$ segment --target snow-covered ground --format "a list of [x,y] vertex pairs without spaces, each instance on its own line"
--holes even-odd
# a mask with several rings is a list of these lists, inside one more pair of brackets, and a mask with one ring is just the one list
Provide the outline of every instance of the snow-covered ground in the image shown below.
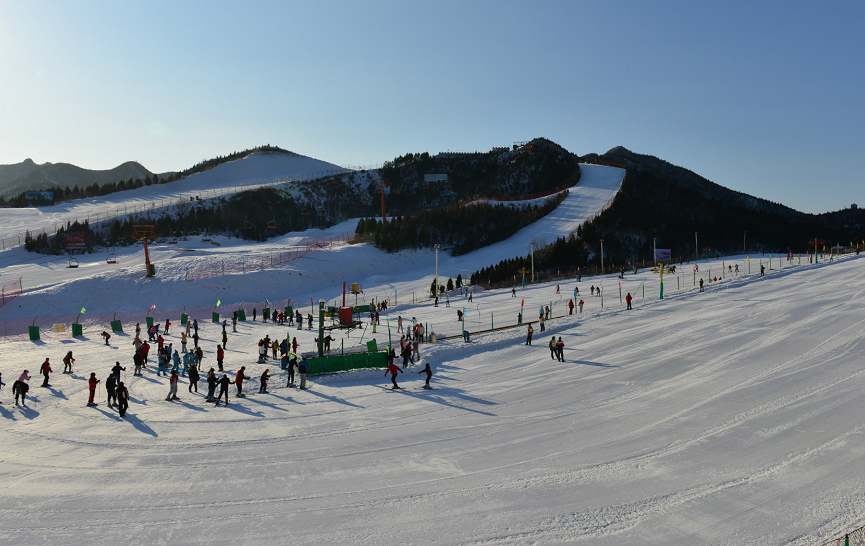
[[[231,372],[246,364],[251,395],[216,409],[181,381],[180,402],[166,402],[167,381],[148,369],[142,378],[131,377],[131,336],[118,333],[106,347],[92,331],[82,339],[47,335],[45,341],[0,343],[0,368],[5,382],[0,409],[0,527],[4,541],[16,544],[130,543],[477,544],[490,543],[815,544],[861,526],[865,508],[862,434],[865,281],[859,256],[816,264],[777,262],[760,278],[758,257],[752,256],[750,275],[745,257],[723,258],[741,271],[697,290],[690,270],[665,277],[665,300],[657,300],[657,276],[649,272],[625,276],[621,289],[637,295],[633,312],[620,305],[616,276],[579,282],[584,312],[552,320],[528,347],[523,326],[479,335],[466,344],[456,336],[421,347],[422,360],[397,378],[405,389],[393,392],[379,369],[314,378],[310,391],[289,390],[278,373],[268,394],[256,394],[260,373],[276,364],[255,364],[255,343],[262,337],[297,336],[303,351],[311,348],[315,333],[248,321],[229,337],[226,365]],[[194,252],[156,249],[158,278],[143,280],[140,251],[132,250],[112,269],[101,259],[69,271],[61,264],[15,266],[27,256],[8,252],[0,255],[3,279],[24,275],[32,289],[0,310],[0,318],[73,312],[83,305],[98,310],[169,308],[206,303],[337,297],[342,281],[363,282],[365,291],[399,301],[382,318],[409,317],[455,329],[455,307],[469,306],[463,296],[454,296],[451,308],[412,303],[409,294],[425,290],[434,275],[434,255],[428,251],[388,255],[362,244],[323,250],[271,270],[186,283],[180,280],[181,262],[205,250],[201,245]],[[621,181],[621,170],[587,166],[580,184],[556,212],[505,242],[459,258],[440,254],[439,276],[455,276],[528,251],[530,241],[564,235],[611,200]],[[527,319],[550,300],[558,312],[575,287],[572,281],[557,296],[554,284],[474,294],[478,323],[491,311],[514,316],[524,299]],[[103,380],[116,360],[126,367],[132,402],[126,421],[102,402],[98,408],[85,408],[89,372]],[[10,386],[25,367],[34,375],[28,407],[14,407]],[[321,234],[309,233],[261,246],[226,240],[210,253],[251,252]],[[201,321],[206,369],[214,365],[220,327]],[[564,363],[551,360],[545,344],[553,334],[566,343]],[[51,387],[42,390],[37,370],[47,356],[54,365]],[[335,344],[350,346],[371,338],[372,332],[357,330]],[[76,357],[75,375],[62,375],[61,357],[70,349]],[[432,363],[434,391],[420,390],[424,362]],[[719,276],[722,260],[699,263],[701,277]],[[590,284],[604,285],[604,304],[587,294]],[[176,316],[169,341],[179,345]],[[386,325],[374,337],[387,342]]]
[[310,178],[342,170],[339,166],[320,160],[295,154],[273,153],[253,153],[243,158],[225,163],[175,182],[154,185],[110,194],[104,196],[65,202],[52,206],[4,209],[0,219],[0,238],[3,242],[0,251],[16,246],[29,229],[34,235],[45,231],[51,235],[66,222],[87,221],[94,223],[136,212],[158,209],[179,202],[187,202],[190,197],[208,198],[235,192],[245,187],[252,187],[266,183],[275,183],[286,178]]

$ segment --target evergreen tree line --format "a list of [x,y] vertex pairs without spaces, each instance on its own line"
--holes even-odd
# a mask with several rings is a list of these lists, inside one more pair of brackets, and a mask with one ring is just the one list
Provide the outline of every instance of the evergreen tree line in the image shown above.
[[[174,177],[165,177],[161,180],[155,173],[152,177],[147,176],[143,179],[139,178],[109,183],[101,186],[94,183],[81,189],[77,184],[71,188],[67,186],[63,188],[55,186],[43,191],[49,191],[53,193],[53,200],[49,201],[39,200],[38,205],[49,205],[69,200],[101,196],[120,191],[130,190],[154,184],[163,184],[173,181]],[[32,204],[26,197],[26,191],[19,194],[7,200],[0,196],[0,206],[5,206],[19,208],[26,207]]]
[[374,242],[377,247],[390,252],[407,249],[429,248],[436,244],[451,249],[452,255],[460,255],[506,239],[521,229],[545,216],[559,205],[567,194],[563,193],[546,201],[542,206],[531,205],[521,209],[501,205],[479,204],[467,205],[453,204],[428,210],[422,210],[410,215],[399,216],[385,224],[373,218],[361,219],[356,229],[359,235],[369,234],[374,236]]
[[[783,213],[759,212],[724,201],[705,197],[698,192],[666,181],[649,171],[628,169],[619,192],[610,207],[596,218],[580,226],[575,233],[535,252],[535,271],[571,270],[579,267],[600,266],[600,240],[604,241],[605,267],[617,267],[644,261],[651,262],[654,247],[671,249],[674,261],[681,262],[699,257],[743,253],[743,243],[745,253],[802,254],[813,250],[812,238],[824,239],[827,245],[838,243],[845,244],[863,239],[862,228],[830,224],[815,216],[792,217]],[[531,267],[530,257],[516,257],[476,271],[471,278],[471,283],[508,281],[521,278],[518,270]]]
[[256,190],[239,193],[227,198],[178,206],[159,214],[137,214],[121,219],[101,223],[94,229],[86,222],[82,224],[74,223],[59,230],[57,236],[48,237],[44,234],[25,236],[25,249],[32,251],[53,254],[63,254],[63,234],[67,232],[86,232],[89,250],[96,246],[127,246],[135,243],[133,225],[154,225],[158,237],[173,238],[202,233],[224,235],[259,241],[294,231],[328,227],[332,224],[329,218],[310,214],[304,215],[304,208],[297,204],[292,196],[271,188],[261,188]]

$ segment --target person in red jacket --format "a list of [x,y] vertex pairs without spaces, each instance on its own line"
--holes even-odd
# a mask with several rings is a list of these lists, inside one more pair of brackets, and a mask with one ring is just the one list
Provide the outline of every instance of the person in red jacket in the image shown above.
[[397,374],[403,372],[391,361],[385,373],[385,378],[389,372],[392,376],[392,385],[393,383],[392,389],[400,389],[396,381]]
[[245,375],[245,366],[242,366],[238,371],[236,375],[235,382],[237,389],[237,397],[246,397],[242,392],[242,386],[244,380],[249,380],[250,378]]
[[572,315],[573,313],[574,307],[575,307],[573,299],[569,299],[568,305],[569,311],[569,315]]
[[217,345],[217,362],[219,371],[223,371],[224,349],[219,345]]
[[632,310],[632,297],[630,293],[627,293],[625,300],[627,305],[626,309],[628,310]]
[[40,373],[44,376],[44,380],[41,386],[44,387],[50,387],[49,380],[49,375],[52,371],[49,360],[49,358],[46,358],[42,365],[40,369]]
[[94,403],[94,399],[95,393],[97,386],[100,381],[96,377],[95,372],[92,372],[88,381],[89,391],[89,400],[87,406],[97,406],[98,404]]
[[147,363],[148,361],[148,356],[150,348],[149,342],[145,341],[141,346],[140,350],[143,360],[145,368]]

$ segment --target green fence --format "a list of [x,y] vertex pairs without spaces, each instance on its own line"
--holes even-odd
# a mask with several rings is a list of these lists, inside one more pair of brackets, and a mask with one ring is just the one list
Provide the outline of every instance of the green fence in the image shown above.
[[307,362],[309,370],[309,375],[319,375],[346,371],[365,368],[387,368],[387,352],[366,352],[355,354],[337,355],[308,359]]

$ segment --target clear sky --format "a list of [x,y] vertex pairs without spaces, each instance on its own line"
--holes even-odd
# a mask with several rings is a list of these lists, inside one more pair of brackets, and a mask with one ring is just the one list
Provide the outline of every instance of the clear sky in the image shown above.
[[823,2],[504,1],[244,2],[69,1],[0,0],[0,165],[23,161],[66,162],[93,169],[107,169],[133,159],[156,173],[187,168],[202,160],[267,143],[340,165],[377,164],[411,151],[480,150],[544,136],[576,153],[603,152],[618,145],[681,165],[719,184],[812,213],[865,204],[865,1]]

